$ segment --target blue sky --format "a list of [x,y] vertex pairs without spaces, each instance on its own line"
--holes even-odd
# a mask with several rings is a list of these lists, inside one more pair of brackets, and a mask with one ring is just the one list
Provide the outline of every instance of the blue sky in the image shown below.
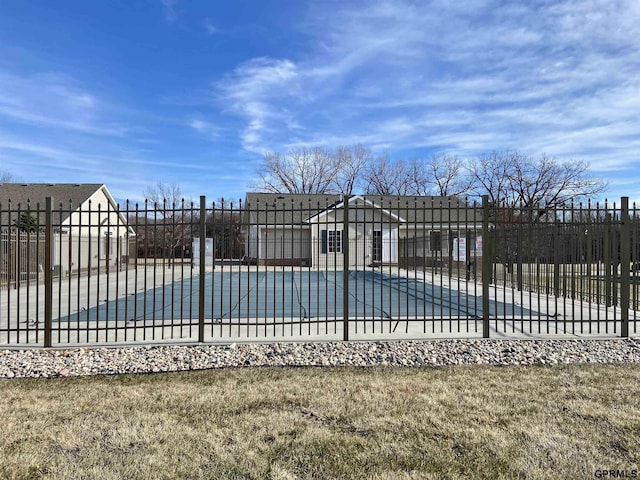
[[104,182],[117,199],[141,199],[145,188],[159,181],[177,182],[187,197],[241,199],[255,180],[256,169],[265,151],[284,151],[297,146],[362,144],[394,158],[427,158],[443,151],[469,158],[492,150],[515,149],[534,156],[545,153],[561,159],[583,159],[590,163],[593,175],[609,181],[608,198],[640,199],[640,7],[638,0],[496,1],[331,1],[65,0],[0,1],[0,168],[30,182]]

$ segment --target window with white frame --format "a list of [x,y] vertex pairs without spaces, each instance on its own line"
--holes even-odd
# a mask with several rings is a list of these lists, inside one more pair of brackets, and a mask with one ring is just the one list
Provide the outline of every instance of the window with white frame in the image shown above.
[[330,253],[342,253],[342,230],[329,230],[327,240],[327,251]]

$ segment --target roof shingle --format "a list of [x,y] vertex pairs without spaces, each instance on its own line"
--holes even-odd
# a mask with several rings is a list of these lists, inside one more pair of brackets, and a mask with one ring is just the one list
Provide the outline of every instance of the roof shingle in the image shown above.
[[[307,195],[291,194],[257,193],[249,192],[246,196],[244,207],[245,216],[244,223],[266,225],[305,224],[307,219],[318,213],[331,208],[342,201],[342,195],[321,194]],[[481,219],[481,211],[468,205],[464,200],[454,196],[402,196],[358,195],[377,206],[402,218],[409,224],[450,223],[479,223]]]
[[[98,190],[103,187],[103,184],[70,184],[24,183],[0,183],[0,212],[5,213],[10,212],[11,222],[13,221],[17,211],[27,211],[38,212],[38,220],[40,224],[44,224],[44,214],[46,198],[53,197],[54,224],[61,224],[75,210],[87,200]],[[3,224],[7,221],[3,218]]]

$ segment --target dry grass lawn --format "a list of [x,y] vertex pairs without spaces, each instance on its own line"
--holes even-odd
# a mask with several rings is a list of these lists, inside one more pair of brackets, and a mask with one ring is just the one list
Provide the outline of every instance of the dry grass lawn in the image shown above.
[[598,469],[638,470],[640,454],[640,365],[578,365],[552,367],[487,367],[328,369],[304,368],[255,368],[149,375],[133,375],[37,380],[4,380],[0,382],[0,478],[134,479],[231,478],[315,479],[428,478],[594,478]]

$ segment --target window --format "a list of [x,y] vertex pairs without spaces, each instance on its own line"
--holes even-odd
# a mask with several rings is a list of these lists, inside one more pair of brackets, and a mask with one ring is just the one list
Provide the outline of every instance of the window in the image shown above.
[[430,248],[432,252],[437,252],[442,251],[442,245],[441,232],[439,231],[433,231],[431,232],[430,233]]
[[112,253],[112,244],[111,240],[112,232],[104,232],[104,249],[103,253],[106,258],[110,257]]
[[342,231],[335,230],[333,231],[328,231],[328,253],[342,253]]
[[342,253],[342,230],[322,230],[322,253]]
[[378,230],[373,230],[373,240],[372,244],[373,254],[373,262],[382,262],[382,253],[383,249],[382,242],[382,231]]

